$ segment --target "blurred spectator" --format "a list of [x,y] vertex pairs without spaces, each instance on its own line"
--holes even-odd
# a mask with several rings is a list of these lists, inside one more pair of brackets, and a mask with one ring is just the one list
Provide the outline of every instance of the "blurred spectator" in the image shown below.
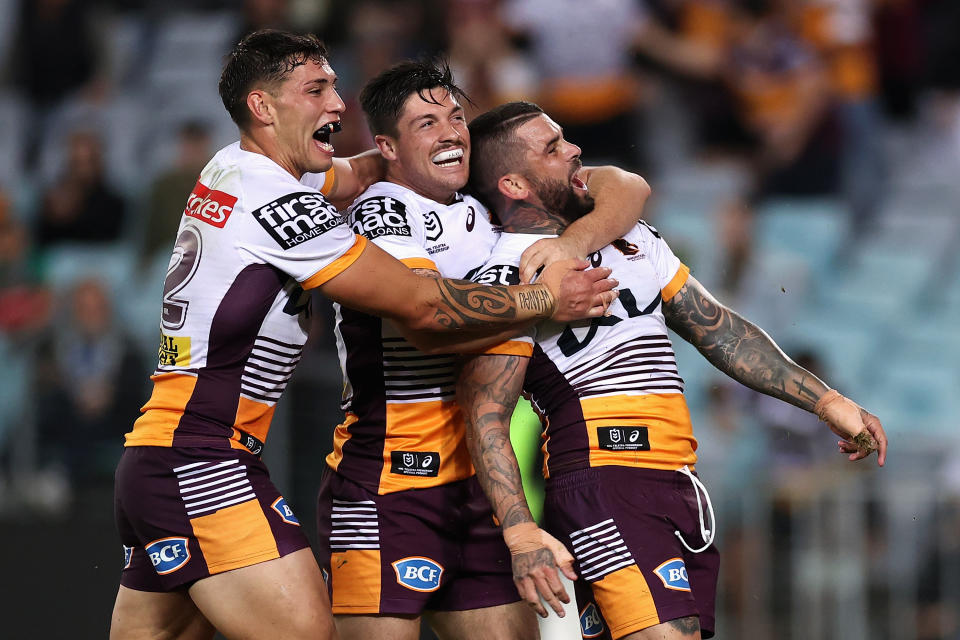
[[269,28],[274,29],[291,30],[289,0],[244,0],[241,12],[242,23],[239,31],[231,42],[237,42],[249,33],[261,29]]
[[144,262],[152,261],[160,251],[167,255],[174,243],[175,236],[187,198],[193,189],[199,177],[200,172],[211,157],[211,138],[209,130],[203,123],[193,121],[182,125],[178,134],[178,152],[174,166],[163,172],[156,178],[150,188],[146,205],[143,247],[141,258]]
[[565,136],[582,147],[584,159],[589,162],[611,161],[628,168],[634,168],[643,163],[637,106],[640,95],[640,83],[633,64],[634,52],[639,51],[669,69],[686,74],[705,76],[715,73],[718,62],[712,50],[677,37],[655,19],[641,0],[605,0],[588,4],[572,0],[505,0],[503,7],[503,19],[519,40],[526,43],[541,81],[537,101],[565,130]]
[[814,51],[795,34],[791,27],[789,4],[781,0],[749,0],[737,23],[735,35],[725,71],[728,80],[739,100],[744,120],[757,142],[751,161],[757,176],[756,192],[759,198],[774,195],[819,195],[836,193],[839,186],[838,150],[834,123],[830,117],[830,98],[827,72]]
[[884,197],[886,172],[882,142],[882,123],[878,97],[879,81],[873,33],[873,0],[805,0],[796,9],[795,20],[804,39],[818,51],[826,66],[832,95],[835,99],[842,140],[842,192],[853,213],[854,231],[860,231],[866,228]]
[[15,83],[22,88],[35,107],[43,109],[51,107],[92,79],[95,68],[95,53],[89,19],[89,8],[84,0],[22,0],[19,34],[14,53]]
[[108,242],[120,239],[125,219],[125,202],[107,183],[103,167],[103,152],[99,136],[91,131],[79,130],[69,136],[65,172],[43,195],[37,225],[37,241],[41,249],[62,242]]
[[469,119],[503,102],[533,98],[536,87],[535,73],[529,61],[511,46],[508,33],[499,16],[497,0],[453,0],[447,4],[447,26],[449,61],[459,86],[463,88],[473,103],[464,105]]
[[110,481],[122,446],[122,436],[146,399],[144,368],[130,339],[115,318],[111,301],[104,284],[92,278],[76,282],[66,299],[68,305],[63,318],[54,324],[49,334],[38,348],[36,363],[36,410],[41,464],[63,466],[75,482]]
[[50,307],[50,297],[48,291],[39,283],[31,261],[29,237],[20,223],[14,217],[9,199],[4,192],[0,189],[0,333],[8,335],[20,335],[33,332],[44,326],[48,320]]

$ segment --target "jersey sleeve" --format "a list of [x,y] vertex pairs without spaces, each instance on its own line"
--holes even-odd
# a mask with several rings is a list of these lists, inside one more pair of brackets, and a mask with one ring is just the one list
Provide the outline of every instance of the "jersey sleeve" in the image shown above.
[[367,240],[357,236],[344,222],[337,209],[314,189],[295,190],[295,184],[282,187],[262,187],[247,195],[252,207],[246,221],[246,226],[238,239],[238,247],[256,261],[268,264],[291,276],[305,288],[320,286],[350,266],[361,254]]
[[[515,256],[494,250],[491,259],[472,276],[472,281],[488,285],[503,285],[507,286],[520,284],[519,267],[519,253]],[[529,327],[520,334],[507,341],[487,348],[480,353],[487,355],[514,355],[526,357],[532,357],[536,332],[535,327]]]
[[689,275],[690,269],[682,263],[656,229],[641,219],[638,224],[636,232],[644,246],[648,257],[654,266],[661,290],[661,296],[664,301],[671,299],[684,285]]
[[423,218],[416,203],[390,195],[367,192],[356,201],[349,209],[347,221],[355,233],[368,239],[412,269],[419,268],[440,271],[427,252]]
[[332,165],[331,168],[325,172],[321,173],[307,173],[303,175],[300,181],[304,185],[320,192],[325,196],[329,196],[335,183],[335,169]]

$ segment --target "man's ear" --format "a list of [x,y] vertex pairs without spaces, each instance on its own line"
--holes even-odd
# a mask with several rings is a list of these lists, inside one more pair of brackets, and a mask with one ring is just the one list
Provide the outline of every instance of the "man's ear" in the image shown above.
[[272,96],[268,92],[258,89],[248,93],[246,103],[253,119],[265,125],[273,124],[275,122],[276,112]]
[[398,156],[398,146],[396,142],[392,137],[380,134],[382,135],[376,135],[374,139],[378,149],[385,160],[390,161],[395,161]]
[[527,180],[521,175],[517,173],[510,173],[501,177],[497,183],[498,191],[506,198],[510,200],[527,200],[532,194],[531,186]]

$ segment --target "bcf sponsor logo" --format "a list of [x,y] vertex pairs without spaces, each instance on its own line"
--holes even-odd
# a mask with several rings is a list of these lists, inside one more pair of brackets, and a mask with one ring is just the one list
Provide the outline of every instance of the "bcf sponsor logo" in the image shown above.
[[597,608],[594,603],[589,603],[580,614],[579,619],[583,638],[592,638],[600,635],[605,631],[605,626]]
[[125,569],[131,567],[132,558],[134,547],[123,545],[124,555],[124,563],[123,568]]
[[429,558],[421,557],[408,557],[391,563],[397,575],[398,583],[412,590],[424,592],[431,592],[439,589],[443,567]]
[[227,193],[209,188],[198,181],[196,185],[188,198],[184,214],[207,223],[218,228],[223,228],[238,199]]
[[300,526],[299,522],[290,506],[286,502],[282,496],[273,502],[271,506],[273,510],[277,512],[284,521],[289,524]]
[[181,537],[169,537],[154,541],[145,546],[145,550],[155,569],[159,575],[169,574],[183,567],[189,560],[191,556],[188,546],[188,539]]
[[658,566],[654,571],[656,575],[660,578],[666,588],[679,591],[691,591],[687,571],[684,563],[681,558],[673,558]]

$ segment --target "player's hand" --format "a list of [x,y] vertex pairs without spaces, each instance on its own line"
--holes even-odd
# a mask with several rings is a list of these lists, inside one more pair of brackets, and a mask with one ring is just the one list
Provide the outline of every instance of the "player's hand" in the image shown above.
[[520,283],[526,284],[530,283],[538,272],[543,268],[560,261],[581,258],[583,254],[581,248],[577,246],[575,241],[563,236],[553,238],[542,238],[531,245],[522,253],[519,268]]
[[878,418],[860,407],[855,403],[834,390],[830,390],[822,396],[815,406],[815,411],[822,421],[827,423],[831,430],[842,438],[838,443],[840,451],[848,455],[848,459],[852,461],[863,459],[876,450],[878,454],[878,464],[882,467],[885,463],[887,438],[882,425]]
[[588,262],[584,260],[566,260],[549,265],[543,272],[538,281],[546,285],[550,290],[557,303],[552,319],[563,323],[588,318],[598,317],[605,314],[609,306],[620,294],[612,289],[619,284],[617,280],[607,277],[612,273],[609,268],[603,267],[587,270]]
[[570,599],[557,573],[558,567],[570,580],[576,580],[576,575],[572,567],[574,558],[559,541],[533,523],[523,523],[504,529],[504,537],[511,552],[514,580],[520,595],[541,617],[548,618],[548,612],[543,604],[544,600],[561,619],[565,614],[562,603],[569,603]]

